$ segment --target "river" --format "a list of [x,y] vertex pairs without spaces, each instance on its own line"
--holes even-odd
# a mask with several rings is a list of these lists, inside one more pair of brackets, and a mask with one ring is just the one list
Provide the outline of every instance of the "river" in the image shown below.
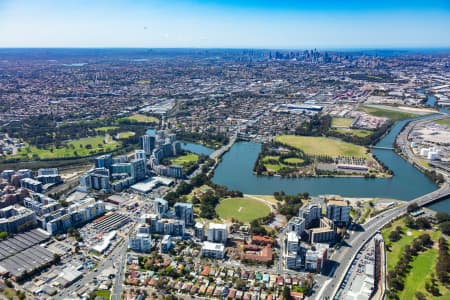
[[[373,153],[394,172],[394,177],[386,179],[374,178],[370,179],[358,178],[289,178],[258,176],[253,173],[253,167],[261,148],[260,144],[252,142],[237,142],[228,152],[223,155],[222,160],[217,167],[212,179],[215,183],[227,186],[229,189],[238,190],[248,194],[272,194],[277,191],[282,191],[292,194],[307,192],[312,195],[335,194],[350,197],[367,197],[390,198],[408,201],[437,189],[436,185],[426,176],[391,150],[373,149]],[[384,147],[392,147],[398,134],[409,120],[404,120],[396,123],[388,134],[375,145]],[[209,155],[213,150],[201,145],[193,143],[182,142],[182,148],[195,153]],[[449,198],[429,206],[430,208],[440,211],[450,212],[450,196]],[[429,96],[427,103],[432,106],[436,100]]]
[[[388,179],[344,178],[289,178],[258,176],[253,173],[253,166],[261,149],[261,145],[253,142],[238,142],[223,156],[214,173],[213,182],[250,194],[272,194],[276,191],[284,191],[290,194],[308,192],[312,195],[331,194],[336,194],[349,197],[373,197],[399,199],[408,201],[437,189],[436,185],[426,176],[391,150],[385,150],[373,149],[374,154],[394,172],[394,176]],[[396,123],[385,137],[377,143],[377,146],[392,147],[397,135],[409,120],[404,120]],[[430,206],[430,208],[450,213],[450,198]]]

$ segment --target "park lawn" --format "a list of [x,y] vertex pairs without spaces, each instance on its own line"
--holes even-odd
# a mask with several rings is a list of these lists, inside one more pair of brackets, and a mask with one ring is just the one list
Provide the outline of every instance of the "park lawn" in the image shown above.
[[[382,230],[382,234],[386,244],[391,244],[391,251],[387,251],[387,271],[392,270],[399,260],[403,253],[404,249],[406,245],[410,245],[414,239],[422,234],[426,233],[430,234],[432,240],[436,242],[439,239],[440,233],[439,231],[425,230],[418,230],[409,228],[405,226],[404,219],[400,219],[393,222],[391,227]],[[399,225],[402,229],[402,236],[400,240],[396,242],[390,242],[388,238],[390,232],[394,230]],[[410,235],[407,235],[407,231],[411,233]]]
[[338,139],[323,137],[295,136],[291,135],[276,136],[276,141],[289,146],[294,147],[303,151],[307,154],[312,155],[325,155],[333,157],[342,156],[348,156],[361,157],[368,158],[369,156],[365,147],[345,142]]
[[274,160],[279,161],[279,156],[264,156],[262,160],[264,162],[266,162],[270,160]]
[[355,129],[348,129],[342,128],[338,128],[333,130],[336,132],[346,135],[351,135],[356,137],[360,137],[362,138],[367,137],[373,134],[373,132],[369,130]]
[[450,118],[446,118],[448,119],[444,119],[436,121],[437,124],[443,125],[450,126]]
[[300,158],[292,157],[284,159],[284,162],[292,164],[300,164],[304,162],[304,160]]
[[[105,139],[104,135],[99,136],[82,138],[76,140],[72,140],[67,142],[67,146],[62,148],[42,149],[38,149],[37,147],[28,145],[24,148],[20,150],[19,155],[31,159],[33,155],[38,155],[40,159],[68,158],[73,157],[80,157],[92,155],[96,153],[103,152],[110,152],[115,150],[121,146],[122,143],[108,139],[108,143],[104,143]],[[87,149],[85,145],[91,145],[91,149]],[[77,155],[74,154],[76,150]]]
[[251,198],[247,198],[226,198],[222,199],[216,209],[218,216],[223,219],[230,220],[233,218],[245,223],[250,222],[253,220],[266,216],[270,213],[270,209],[267,205],[260,201]]
[[426,293],[425,288],[425,282],[424,277],[434,271],[434,268],[437,257],[437,249],[429,249],[428,251],[422,252],[415,256],[410,264],[411,267],[410,272],[406,275],[404,283],[405,285],[403,291],[399,292],[400,299],[415,299],[415,294],[418,290]]
[[[283,164],[279,161],[280,157],[278,156],[266,156],[262,158],[262,162],[263,162],[265,167],[268,171],[275,172],[276,172],[285,167],[288,167],[284,164]],[[272,160],[272,161],[276,161],[279,163],[270,163],[268,162]]]
[[353,121],[353,119],[351,118],[338,118],[334,117],[333,119],[332,117],[332,122],[331,127],[342,127],[349,128],[351,125]]
[[96,296],[101,297],[102,297],[106,300],[109,300],[110,298],[111,292],[108,290],[98,290],[95,292]]
[[413,113],[400,111],[396,109],[393,108],[392,110],[384,108],[381,108],[369,106],[364,106],[363,105],[362,110],[370,114],[371,115],[379,117],[385,117],[394,121],[397,121],[410,118],[416,117],[419,115]]
[[125,131],[127,132],[122,132],[118,133],[118,139],[126,139],[135,135],[135,132],[131,131]]
[[189,153],[187,154],[173,158],[170,159],[171,163],[175,165],[179,165],[182,166],[192,162],[197,162],[199,157],[197,154]]
[[120,128],[117,126],[104,126],[102,127],[95,128],[96,132],[103,133],[113,130]]
[[450,290],[437,281],[439,290],[441,294],[441,296],[436,297],[426,291],[425,286],[426,281],[431,282],[431,274],[435,272],[435,266],[437,262],[438,255],[438,251],[434,248],[432,248],[415,256],[410,264],[411,268],[410,271],[406,276],[404,284],[405,284],[404,289],[399,294],[399,299],[415,299],[415,292],[420,291],[429,299],[450,299]]
[[135,114],[130,116],[122,118],[121,120],[129,120],[134,121],[140,123],[158,123],[159,121],[159,119],[155,117],[151,116],[147,116],[142,114]]
[[271,164],[265,163],[264,165],[267,170],[269,171],[276,172],[280,170],[286,166],[282,164]]

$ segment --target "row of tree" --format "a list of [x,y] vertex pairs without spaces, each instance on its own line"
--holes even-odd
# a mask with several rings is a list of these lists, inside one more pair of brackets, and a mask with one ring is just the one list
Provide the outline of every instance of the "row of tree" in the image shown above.
[[390,299],[399,299],[398,292],[404,290],[404,284],[405,276],[410,270],[410,264],[413,258],[418,255],[418,253],[423,251],[427,248],[432,247],[433,243],[429,234],[424,234],[413,240],[413,242],[409,245],[405,245],[404,253],[399,260],[393,270],[389,271],[387,277],[389,289],[387,295]]
[[228,144],[229,142],[229,138],[227,135],[207,132],[199,133],[201,132],[190,132],[186,131],[182,130],[184,131],[178,131],[176,132],[178,140],[182,140],[192,142],[199,142],[203,143],[208,146],[210,146],[215,149],[215,144],[224,145]]
[[436,273],[439,280],[442,284],[447,285],[449,284],[450,263],[450,259],[448,243],[446,239],[442,236],[439,240],[439,244],[438,261],[436,265]]

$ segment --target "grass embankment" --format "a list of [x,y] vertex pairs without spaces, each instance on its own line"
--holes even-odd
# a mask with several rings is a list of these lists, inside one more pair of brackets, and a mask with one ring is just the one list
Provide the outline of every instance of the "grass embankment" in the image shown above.
[[37,155],[41,159],[50,159],[65,158],[89,156],[98,153],[114,151],[120,147],[122,143],[112,140],[110,137],[100,136],[82,138],[66,142],[64,146],[60,148],[53,147],[45,149],[40,149],[34,146],[27,145],[26,147],[20,150],[18,156],[16,157],[23,158],[33,159],[33,156]]
[[270,209],[267,205],[262,202],[248,197],[242,198],[229,198],[221,199],[220,204],[216,207],[216,211],[219,217],[223,219],[230,220],[233,218],[245,223],[266,216],[270,213]]
[[301,150],[309,155],[324,155],[334,157],[343,156],[352,157],[350,156],[368,158],[367,148],[342,141],[337,139],[324,137],[295,136],[293,135],[283,135],[276,137],[276,141],[281,143]]
[[[441,235],[440,231],[414,229],[408,228],[405,224],[404,219],[396,220],[390,227],[382,229],[382,234],[384,239],[387,244],[390,244],[389,251],[387,251],[387,271],[393,270],[395,266],[403,255],[405,247],[413,242],[414,239],[425,233],[429,234],[434,243],[433,248],[424,251],[415,256],[410,264],[410,270],[406,275],[404,283],[404,288],[398,295],[400,299],[416,299],[415,294],[418,291],[422,292],[429,299],[450,299],[450,289],[444,286],[438,281],[437,282],[441,296],[437,297],[430,294],[425,288],[425,283],[431,281],[431,274],[435,274],[435,267],[437,263],[438,254],[436,249],[438,240]],[[389,242],[388,236],[397,226],[401,227],[403,233],[400,240],[396,242]]]
[[396,121],[402,120],[410,118],[417,117],[419,114],[414,113],[410,112],[400,111],[400,109],[394,107],[391,109],[386,108],[386,106],[383,106],[383,108],[371,106],[362,106],[361,109],[371,115],[379,117],[383,117]]

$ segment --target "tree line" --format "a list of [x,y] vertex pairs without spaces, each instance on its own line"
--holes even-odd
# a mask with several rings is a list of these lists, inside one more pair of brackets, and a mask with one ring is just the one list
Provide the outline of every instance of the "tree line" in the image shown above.
[[[410,264],[415,256],[427,249],[432,247],[433,243],[429,234],[423,234],[416,238],[415,238],[411,244],[405,246],[404,252],[400,259],[392,270],[388,272],[387,278],[389,289],[387,293],[388,298],[393,299],[399,299],[398,293],[404,289],[404,282],[406,274],[410,271],[411,267]],[[393,231],[398,232],[398,227]]]

